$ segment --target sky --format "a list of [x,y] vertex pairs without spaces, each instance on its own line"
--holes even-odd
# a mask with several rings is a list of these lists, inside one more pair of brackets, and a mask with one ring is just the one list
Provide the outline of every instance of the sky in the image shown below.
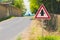
[[29,0],[23,0],[26,8],[28,10],[30,10],[30,5]]
[[25,14],[26,15],[30,14],[31,16],[32,14],[30,10],[30,4],[29,0],[24,0],[24,3],[27,10]]

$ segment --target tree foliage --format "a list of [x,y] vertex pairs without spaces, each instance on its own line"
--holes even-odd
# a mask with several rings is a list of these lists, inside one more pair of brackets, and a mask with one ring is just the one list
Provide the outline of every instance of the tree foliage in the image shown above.
[[13,0],[12,3],[12,5],[18,8],[23,11],[25,8],[24,7],[23,0]]
[[60,13],[60,1],[58,0],[30,0],[30,6],[32,13],[36,13],[36,12],[42,3],[45,5],[47,10],[51,13]]
[[30,0],[30,8],[32,12],[32,13],[36,13],[36,12],[42,3],[42,0]]
[[43,2],[47,9],[50,13],[55,13],[53,14],[57,13],[60,13],[60,1],[54,0],[47,0]]
[[12,5],[20,9],[21,13],[22,13],[21,16],[23,16],[25,14],[26,10],[23,0],[12,0]]

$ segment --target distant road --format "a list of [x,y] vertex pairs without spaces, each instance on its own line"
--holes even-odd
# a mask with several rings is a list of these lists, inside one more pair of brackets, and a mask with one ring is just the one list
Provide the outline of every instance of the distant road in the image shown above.
[[15,37],[18,33],[22,32],[25,28],[29,27],[29,26],[31,23],[30,17],[15,17],[15,18],[1,22],[0,23],[0,40],[10,40]]

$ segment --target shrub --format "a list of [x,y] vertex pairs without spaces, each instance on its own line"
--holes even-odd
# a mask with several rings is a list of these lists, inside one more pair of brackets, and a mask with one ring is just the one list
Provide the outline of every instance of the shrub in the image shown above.
[[18,35],[17,40],[21,40],[21,37],[19,36]]
[[14,16],[7,16],[9,17],[0,18],[0,22],[10,18]]
[[42,37],[38,36],[37,39],[38,40],[60,40],[60,36],[48,36]]

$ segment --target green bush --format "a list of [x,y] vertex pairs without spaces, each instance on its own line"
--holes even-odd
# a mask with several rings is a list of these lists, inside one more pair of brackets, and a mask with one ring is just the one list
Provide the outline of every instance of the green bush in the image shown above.
[[38,36],[37,39],[38,40],[60,40],[60,36],[48,36],[42,37]]
[[9,17],[0,18],[0,22],[10,18],[14,16],[7,16]]
[[22,40],[20,36],[18,36],[16,40]]

